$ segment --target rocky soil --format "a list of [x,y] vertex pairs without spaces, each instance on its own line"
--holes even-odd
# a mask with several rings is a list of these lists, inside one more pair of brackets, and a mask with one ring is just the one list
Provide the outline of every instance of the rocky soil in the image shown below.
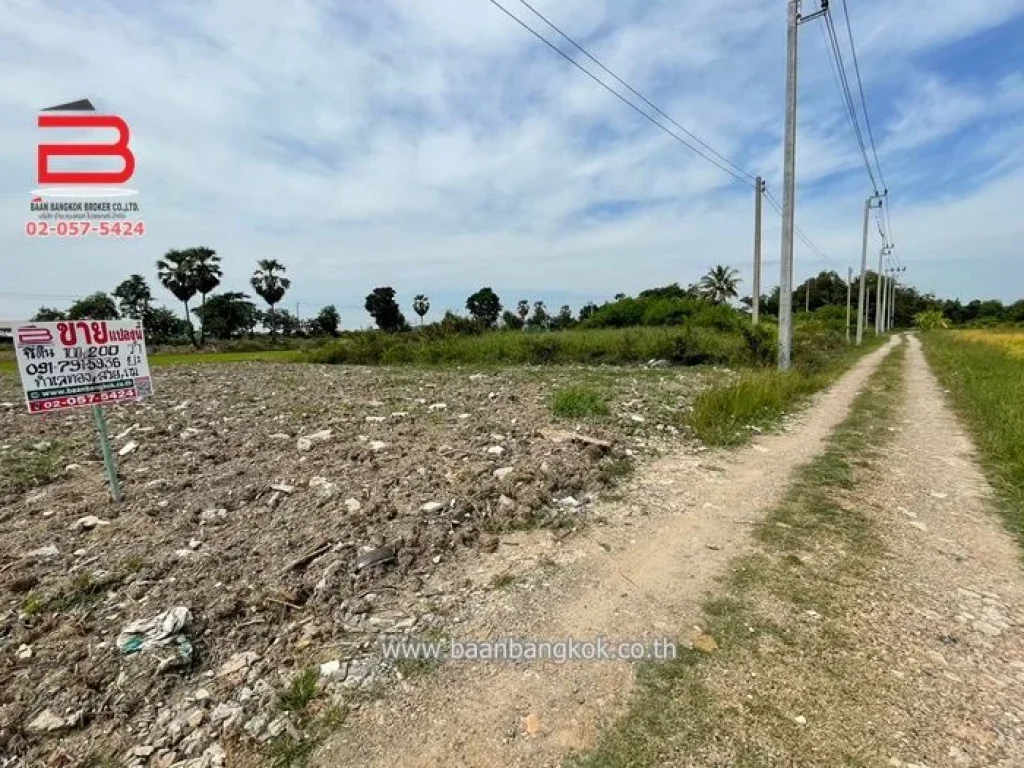
[[[455,586],[460,562],[490,556],[512,531],[548,525],[567,535],[592,518],[592,503],[639,459],[687,440],[677,425],[694,393],[722,371],[555,369],[490,372],[363,369],[250,363],[230,366],[194,365],[156,370],[156,395],[146,403],[106,408],[125,498],[119,505],[109,499],[88,410],[40,417],[26,414],[16,378],[0,375],[0,765],[214,766],[233,763],[230,756],[263,754],[281,739],[301,744],[303,722],[296,714],[315,681],[319,708],[357,706],[364,692],[401,676],[375,653],[382,634],[443,632],[466,601],[466,589],[436,589],[438,573]],[[580,424],[554,418],[548,405],[554,389],[583,382],[606,393],[612,414]]]

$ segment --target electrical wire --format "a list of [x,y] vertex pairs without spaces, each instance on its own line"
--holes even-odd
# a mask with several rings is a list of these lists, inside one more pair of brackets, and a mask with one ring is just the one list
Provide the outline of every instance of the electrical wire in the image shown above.
[[[839,265],[819,248],[798,226],[794,224],[794,233],[808,249],[814,255],[821,260],[831,264],[834,268],[839,269]],[[783,212],[781,204],[777,200],[767,188],[765,190],[765,196],[768,201],[781,217]]]
[[878,184],[867,153],[867,148],[861,128],[851,90],[841,48],[830,11],[825,12],[826,29],[830,46],[830,53],[834,57],[839,76],[841,95],[846,106],[847,114],[867,172],[871,181],[873,192],[878,195]]
[[528,24],[520,19],[497,0],[487,0],[548,47],[614,96],[653,124],[668,135],[707,161],[746,186],[753,186],[753,183],[713,158],[671,130],[587,69]]
[[634,88],[551,21],[526,0],[518,0],[522,4],[565,40],[635,96],[685,134],[706,149],[713,155],[738,173],[748,178],[752,182],[756,181],[756,177],[720,153],[712,146],[682,125]]
[[881,181],[883,189],[888,190],[879,160],[868,109],[860,71],[858,58],[854,41],[847,0],[842,0],[842,2],[857,83],[864,115],[865,122],[871,147],[879,177]]

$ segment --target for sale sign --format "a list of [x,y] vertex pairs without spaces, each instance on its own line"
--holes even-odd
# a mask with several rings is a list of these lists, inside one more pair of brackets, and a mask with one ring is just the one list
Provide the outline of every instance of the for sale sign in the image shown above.
[[48,413],[77,407],[138,400],[152,394],[152,383],[149,372],[142,324],[138,321],[101,321],[44,322],[16,325],[13,330],[18,365],[29,411],[33,413]]

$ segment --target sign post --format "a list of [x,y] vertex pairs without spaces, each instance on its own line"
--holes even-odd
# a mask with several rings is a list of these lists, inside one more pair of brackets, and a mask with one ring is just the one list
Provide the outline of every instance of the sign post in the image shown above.
[[16,324],[13,329],[18,366],[29,412],[33,414],[52,413],[85,406],[91,406],[112,497],[117,502],[122,500],[115,459],[109,440],[102,405],[137,401],[152,394],[153,388],[149,372],[142,323],[135,320],[123,321],[65,321],[45,323]]
[[121,502],[122,496],[117,471],[116,462],[110,445],[105,417],[101,407],[95,404],[91,407],[98,435],[106,473],[112,497],[115,502]]

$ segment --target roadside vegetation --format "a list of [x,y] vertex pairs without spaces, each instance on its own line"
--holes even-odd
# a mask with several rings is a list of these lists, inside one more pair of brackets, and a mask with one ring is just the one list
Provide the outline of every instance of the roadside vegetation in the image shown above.
[[1004,330],[986,331],[934,331],[922,335],[927,358],[971,432],[990,480],[1002,497],[1002,507],[1008,527],[1024,542],[1024,330]]
[[[855,644],[845,625],[843,594],[859,576],[876,568],[882,544],[868,516],[843,502],[843,495],[870,470],[865,468],[893,434],[886,428],[898,401],[901,382],[902,347],[885,359],[822,454],[799,473],[785,500],[755,529],[759,552],[737,558],[724,580],[722,593],[705,601],[698,635],[681,639],[676,660],[641,665],[626,715],[604,731],[595,749],[567,761],[573,768],[607,768],[624,766],[713,764],[752,768],[777,764],[826,765],[881,765],[880,748],[860,737],[864,723],[850,715],[871,704],[871,685],[858,686],[851,651]],[[837,698],[844,698],[843,718],[831,717]]]

